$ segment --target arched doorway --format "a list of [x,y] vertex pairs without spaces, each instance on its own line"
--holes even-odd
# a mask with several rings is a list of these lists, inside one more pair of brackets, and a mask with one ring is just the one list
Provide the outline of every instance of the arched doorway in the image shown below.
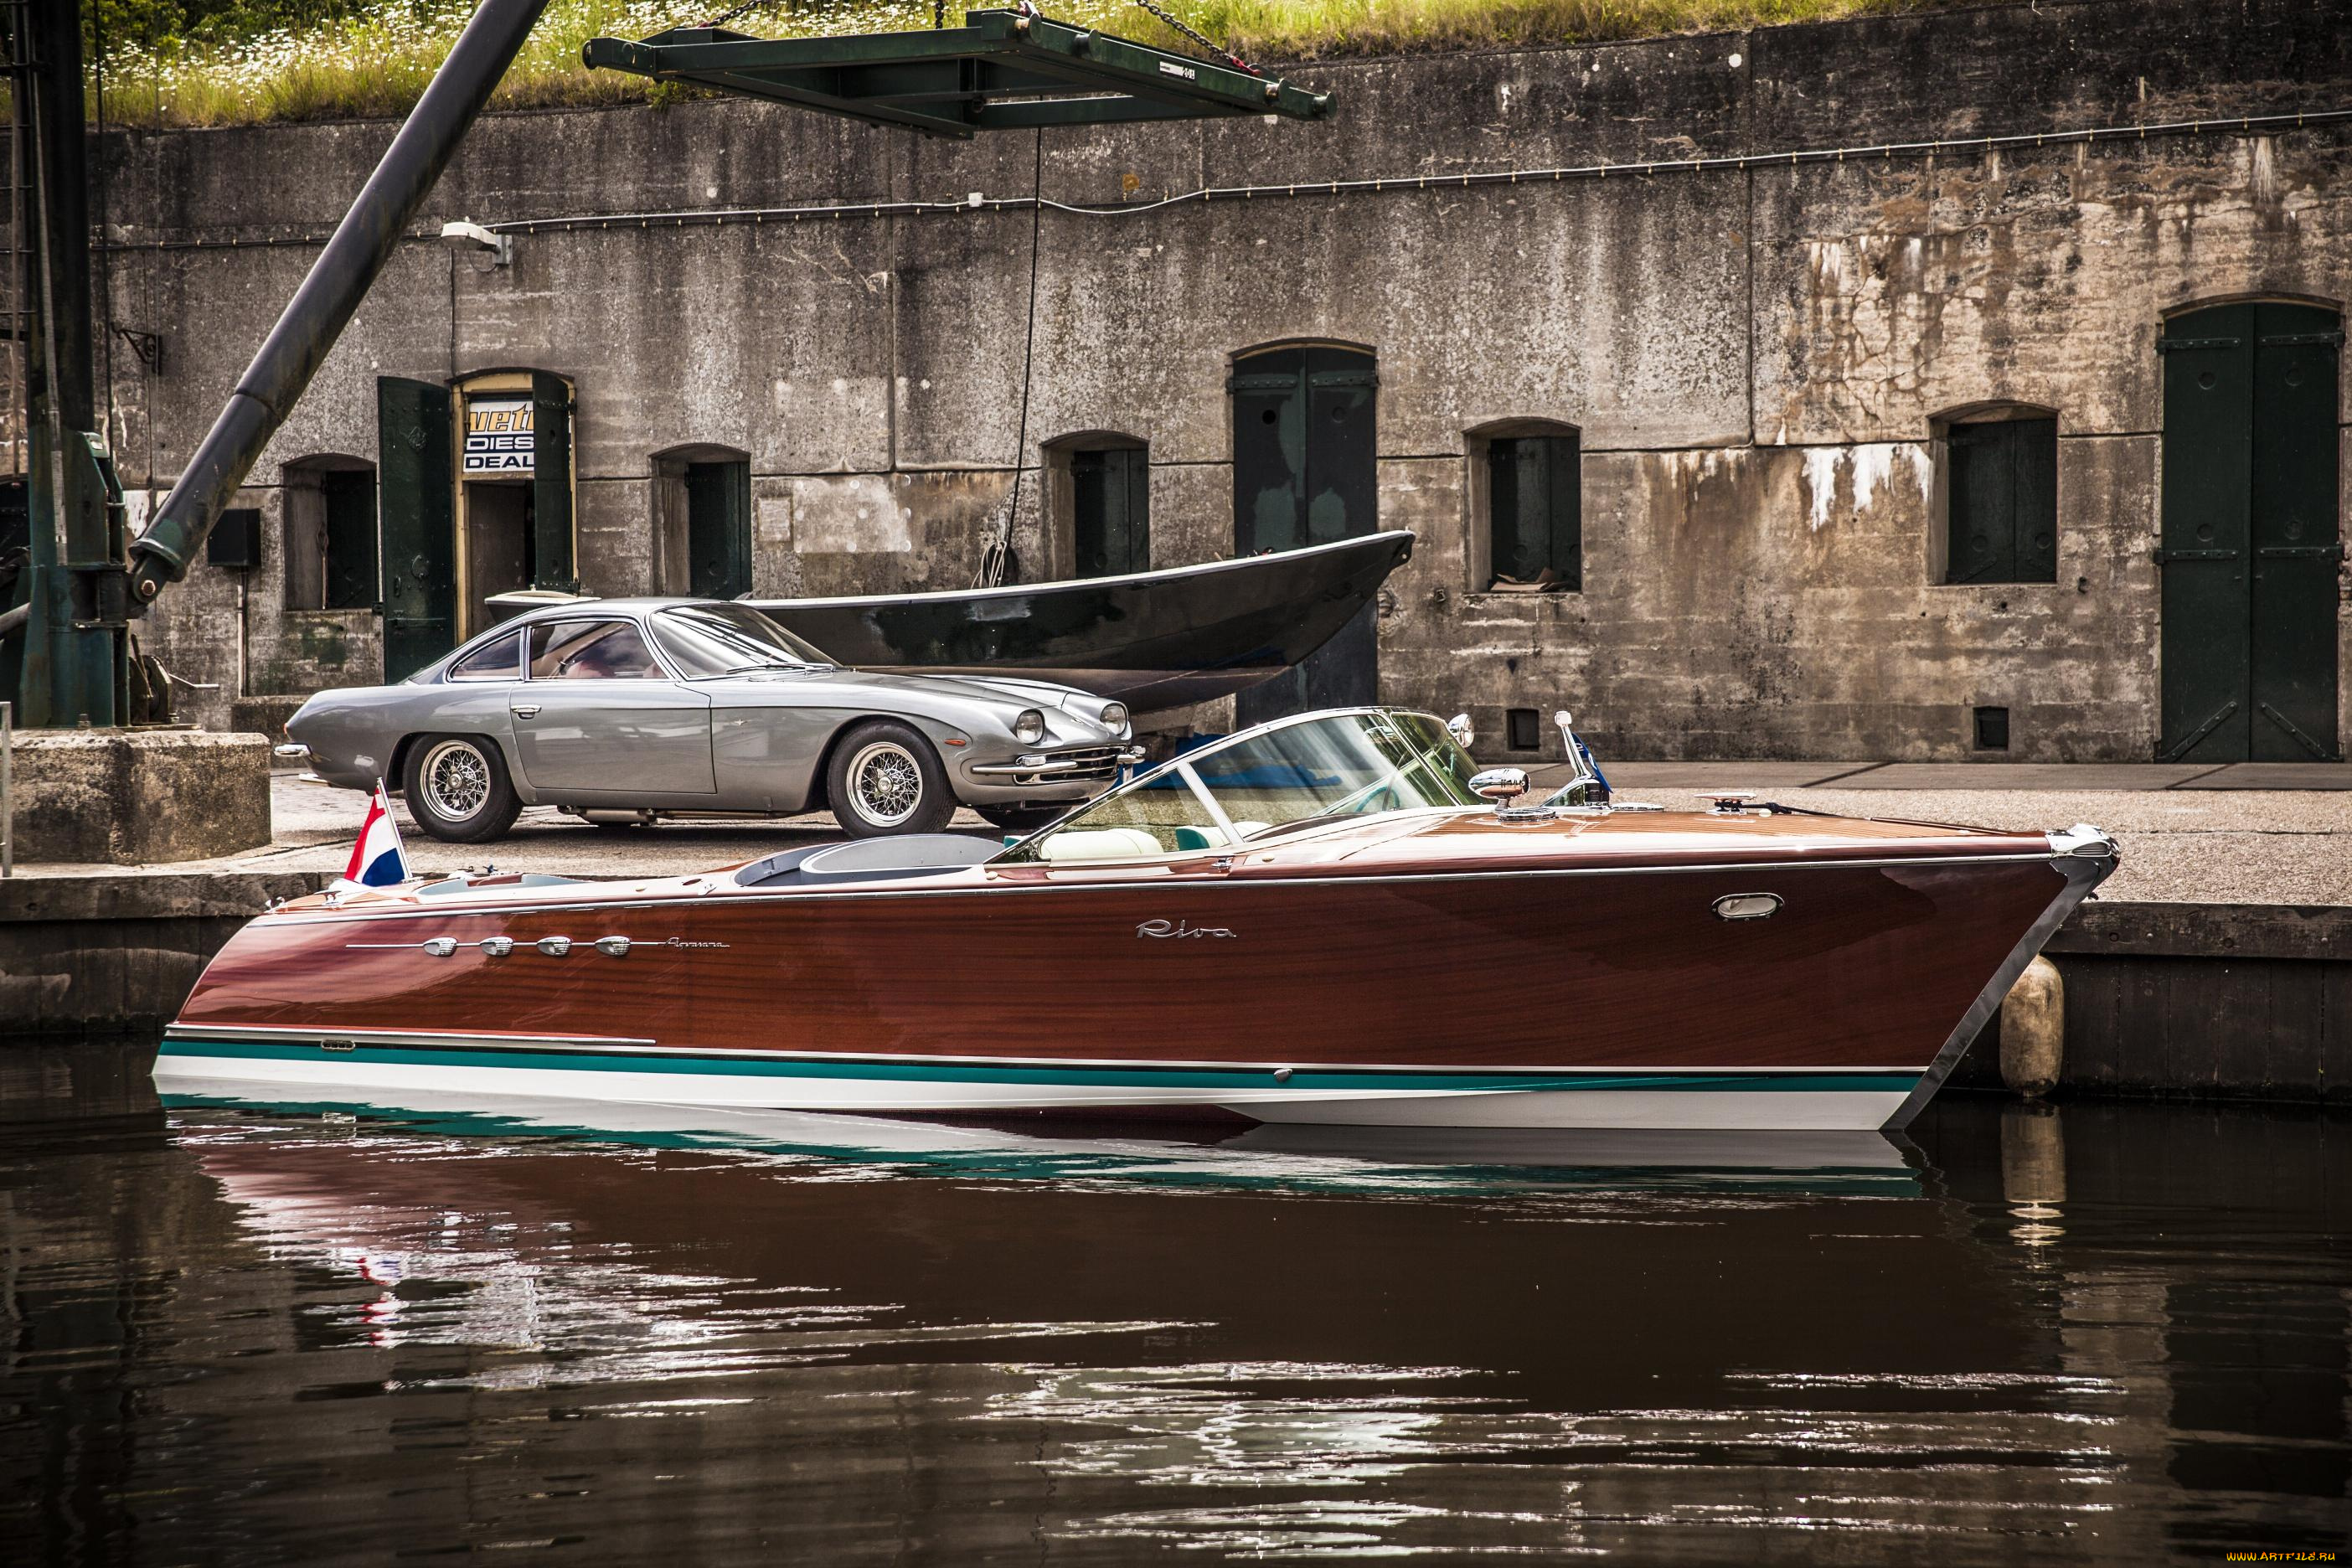
[[385,679],[396,682],[504,616],[485,603],[490,595],[521,587],[577,591],[571,382],[562,375],[530,369],[475,372],[448,385],[383,375],[377,382]]
[[2169,316],[2158,349],[2165,355],[2160,566],[2162,677],[2160,760],[2202,762],[2338,760],[2336,618],[2339,539],[2337,401],[2342,319],[2334,308],[2303,302],[2245,300]]
[[[1292,549],[1368,534],[1378,530],[1376,426],[1377,362],[1372,353],[1343,345],[1291,343],[1237,355],[1228,384],[1232,400],[1235,545],[1237,554]],[[1375,608],[1369,605],[1323,648],[1286,675],[1243,692],[1236,699],[1236,727],[1318,708],[1369,704],[1378,696]]]

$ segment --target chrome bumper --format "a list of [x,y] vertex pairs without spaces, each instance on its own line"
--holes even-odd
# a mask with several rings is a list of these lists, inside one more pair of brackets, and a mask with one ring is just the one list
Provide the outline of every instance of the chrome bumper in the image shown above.
[[1026,754],[1007,764],[975,764],[966,770],[974,776],[1014,778],[1020,780],[1044,780],[1084,773],[1109,777],[1118,767],[1141,762],[1146,754],[1140,746],[1116,750],[1107,747],[1092,747],[1062,753]]

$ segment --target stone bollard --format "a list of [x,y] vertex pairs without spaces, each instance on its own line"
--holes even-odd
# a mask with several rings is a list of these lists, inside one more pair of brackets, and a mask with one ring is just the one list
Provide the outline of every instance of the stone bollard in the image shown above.
[[16,859],[22,861],[141,865],[211,858],[265,847],[271,841],[271,748],[265,737],[173,728],[16,731],[11,758]]
[[2058,1083],[2063,1064],[2063,983],[2056,968],[2046,957],[2036,956],[2016,981],[2001,1006],[2000,1067],[2001,1079],[2009,1089],[2032,1099],[2044,1095]]

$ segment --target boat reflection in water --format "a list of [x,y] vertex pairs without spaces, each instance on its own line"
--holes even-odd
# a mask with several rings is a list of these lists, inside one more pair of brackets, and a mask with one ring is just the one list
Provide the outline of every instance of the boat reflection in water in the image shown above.
[[1209,1128],[1070,1123],[1055,1117],[981,1122],[378,1089],[350,1099],[287,1100],[281,1082],[211,1080],[201,1094],[166,1094],[163,1102],[178,1110],[228,1109],[305,1116],[368,1117],[413,1132],[472,1137],[585,1138],[615,1144],[853,1163],[877,1172],[1337,1192],[1483,1192],[1600,1187],[1765,1187],[1917,1193],[1916,1152],[1904,1141],[1869,1131],[1745,1131],[1632,1129],[1385,1128],[1271,1124]]
[[0,1143],[0,1300],[22,1349],[0,1366],[0,1532],[27,1563],[377,1560],[509,1550],[555,1562],[1184,1562],[1478,1554],[1706,1563],[2139,1561],[2340,1541],[2351,1474],[2340,1121],[2155,1108],[2030,1115],[1990,1104],[1931,1107],[1905,1144],[1871,1135],[1712,1135],[1698,1153],[1678,1134],[1260,1128],[1183,1136],[552,1103],[391,1110],[341,1096],[334,1103],[235,1109],[174,1103],[162,1127],[52,1132],[37,1158]]

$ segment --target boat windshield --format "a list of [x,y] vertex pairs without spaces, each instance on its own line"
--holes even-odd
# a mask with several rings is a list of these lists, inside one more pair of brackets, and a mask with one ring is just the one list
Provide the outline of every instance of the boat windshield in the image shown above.
[[1253,733],[1178,758],[1097,801],[1063,822],[1003,851],[996,864],[1115,859],[1212,848],[1271,837],[1311,824],[1428,807],[1475,806],[1484,804],[1468,787],[1476,765],[1435,717],[1390,710],[1352,710],[1318,716]]
[[767,668],[831,667],[835,661],[756,609],[738,603],[714,603],[675,606],[660,610],[652,619],[663,649],[688,679],[709,678]]

